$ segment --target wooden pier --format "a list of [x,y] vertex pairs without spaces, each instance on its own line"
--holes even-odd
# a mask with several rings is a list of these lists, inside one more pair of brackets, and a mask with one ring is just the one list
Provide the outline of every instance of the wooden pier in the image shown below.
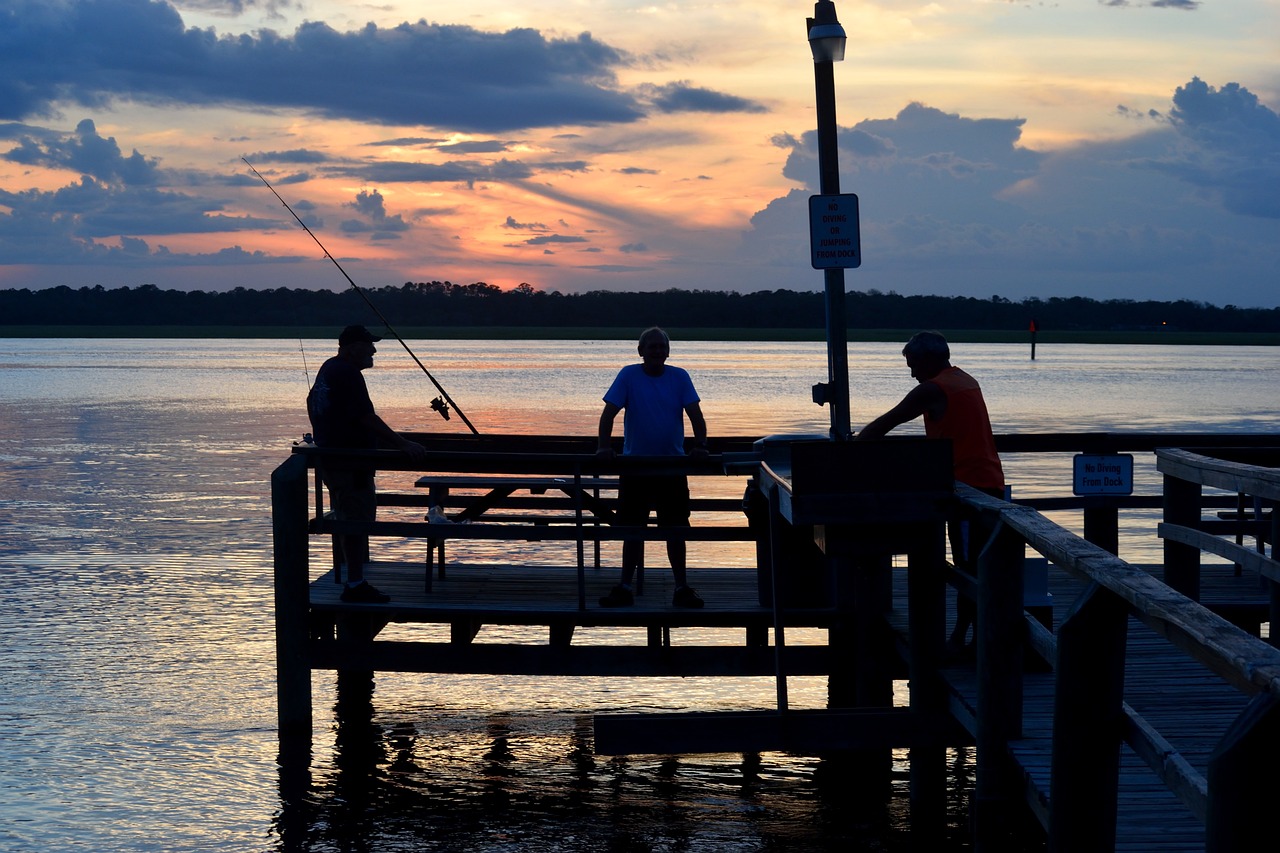
[[[1266,449],[1269,436],[1001,436],[1002,452],[1156,452],[1164,494],[1004,502],[951,482],[946,444],[905,438],[873,443],[712,439],[712,457],[663,460],[692,478],[695,518],[684,539],[754,542],[755,564],[690,568],[691,581],[708,601],[700,611],[671,607],[670,573],[659,556],[633,608],[601,609],[595,601],[616,582],[617,566],[600,565],[598,543],[634,539],[660,544],[671,532],[611,525],[611,479],[636,460],[595,461],[593,438],[415,436],[429,447],[428,461],[416,467],[392,452],[326,454],[326,462],[419,474],[421,489],[379,494],[383,520],[363,525],[329,518],[314,470],[319,451],[301,448],[273,473],[279,711],[282,735],[310,731],[312,669],[586,676],[772,676],[777,686],[776,709],[759,712],[596,716],[596,752],[848,752],[859,774],[887,776],[890,747],[910,747],[912,820],[923,836],[943,818],[946,748],[976,746],[973,826],[976,849],[1001,849],[1007,828],[1029,814],[1053,851],[1234,851],[1271,830],[1268,806],[1280,792],[1280,651],[1258,635],[1280,615],[1280,567],[1275,558],[1280,452]],[[337,568],[318,545],[336,533],[371,536],[369,579],[393,596],[390,604],[354,605],[340,602]],[[1163,506],[1164,565],[1138,568],[1117,557],[1117,517],[1126,508]],[[552,542],[561,562],[445,560],[441,545],[465,556],[469,541]],[[978,647],[973,659],[947,659],[943,646],[956,595],[971,595],[978,606]],[[945,524],[964,518],[986,543],[973,578],[946,563]],[[790,709],[786,680],[802,674],[828,677],[829,709]],[[545,631],[545,642],[474,642],[485,625],[529,625]],[[740,642],[701,646],[678,643],[680,628],[730,628]],[[1053,605],[1024,596],[1024,568],[1041,562]],[[1074,536],[1039,513],[1068,507],[1083,512],[1086,538]],[[378,559],[384,538],[423,540],[411,558]],[[417,639],[381,637],[392,623],[448,627]],[[824,629],[825,645],[788,645],[789,629]],[[893,681],[910,680],[910,703],[894,707]],[[471,524],[424,520],[432,504]],[[736,478],[746,495],[726,500],[723,478]],[[696,486],[715,479],[719,497],[704,497]]]

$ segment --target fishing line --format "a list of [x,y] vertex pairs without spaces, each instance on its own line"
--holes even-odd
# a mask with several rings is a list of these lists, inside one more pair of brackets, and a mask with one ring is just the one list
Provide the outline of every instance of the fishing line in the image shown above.
[[304,376],[306,379],[308,390],[311,386],[311,382],[309,376],[309,369],[306,360],[305,351],[302,339],[299,339],[299,346],[304,368]]
[[295,211],[246,158],[242,159],[253,173],[270,190],[304,230],[315,242],[353,288],[384,325],[390,334],[398,340],[404,349],[441,394],[441,398],[432,401],[431,408],[448,420],[450,407],[457,414],[474,435],[479,435],[478,431],[441,385],[412,351],[404,340],[372,302],[365,292],[359,287]]

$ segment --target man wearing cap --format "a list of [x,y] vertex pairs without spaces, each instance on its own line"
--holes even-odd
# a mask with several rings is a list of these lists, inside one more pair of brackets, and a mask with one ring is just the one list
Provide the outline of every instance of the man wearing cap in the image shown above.
[[[416,461],[424,458],[425,447],[399,435],[376,414],[361,371],[373,365],[374,343],[381,340],[361,325],[351,325],[340,333],[338,354],[324,361],[306,400],[316,446],[323,448],[373,449],[380,444],[403,451]],[[376,496],[373,470],[328,469],[322,462],[319,470],[330,494],[334,515],[338,520],[373,521],[376,515]],[[357,536],[340,536],[340,548],[347,566],[346,585],[341,596],[343,602],[384,603],[391,599],[364,580],[365,538]]]
[[[977,381],[964,371],[951,365],[949,345],[944,336],[935,331],[923,331],[913,336],[901,350],[910,373],[918,383],[897,405],[868,424],[858,435],[858,439],[879,439],[897,426],[923,415],[926,437],[948,439],[952,442],[954,479],[997,497],[1004,497],[1004,476],[983,394]],[[963,654],[966,650],[966,636],[976,617],[976,607],[971,599],[961,595],[957,600],[957,620],[948,643],[950,654]],[[948,524],[955,565],[971,573],[976,554],[970,552],[973,541],[967,530],[967,522]]]

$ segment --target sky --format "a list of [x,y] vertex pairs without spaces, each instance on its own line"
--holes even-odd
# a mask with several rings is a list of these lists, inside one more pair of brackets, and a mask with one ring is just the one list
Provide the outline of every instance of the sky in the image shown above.
[[[820,290],[825,276],[810,265],[809,197],[819,192],[813,63],[805,34],[815,4],[790,0],[631,2],[624,0],[516,0],[506,3],[289,0],[0,0],[0,288],[155,286],[180,290],[348,287],[326,250],[362,288],[444,280],[555,291]],[[849,37],[844,61],[834,64],[841,192],[858,195],[862,264],[845,275],[847,290],[1007,298],[1182,299],[1244,307],[1280,306],[1280,0],[1126,0],[839,2],[834,5]],[[324,246],[319,247],[248,165],[269,182]]]

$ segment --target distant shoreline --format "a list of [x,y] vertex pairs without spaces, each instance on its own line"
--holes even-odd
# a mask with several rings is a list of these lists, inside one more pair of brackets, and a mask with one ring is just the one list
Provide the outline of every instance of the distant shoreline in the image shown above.
[[[326,339],[336,337],[336,327],[240,326],[104,326],[0,325],[0,338],[231,339]],[[1036,344],[1151,344],[1229,346],[1280,346],[1280,333],[1247,333],[1174,331],[1069,331],[1045,330],[1037,333]],[[632,327],[515,327],[507,326],[429,327],[407,326],[396,329],[406,340],[633,340],[640,330]],[[687,328],[667,326],[674,340],[705,341],[825,341],[824,328]],[[1031,343],[1029,331],[967,330],[941,329],[951,341],[959,343]],[[904,341],[919,329],[851,329],[847,332],[850,343]]]

